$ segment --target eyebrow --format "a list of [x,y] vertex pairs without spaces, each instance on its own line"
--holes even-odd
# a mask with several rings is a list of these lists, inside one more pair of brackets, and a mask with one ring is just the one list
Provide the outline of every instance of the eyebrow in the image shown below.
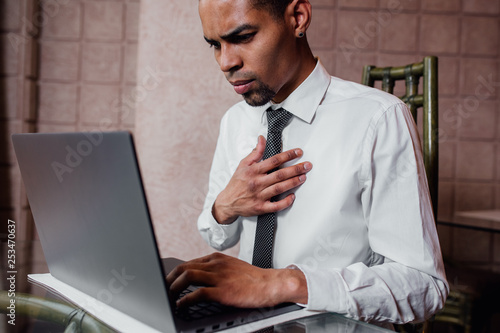
[[[237,27],[231,31],[226,34],[219,36],[223,40],[228,40],[238,35],[244,31],[247,30],[256,29],[255,25],[248,24],[244,24]],[[205,36],[204,35],[204,39],[205,39],[207,43],[212,44],[216,42],[215,40],[210,39]]]

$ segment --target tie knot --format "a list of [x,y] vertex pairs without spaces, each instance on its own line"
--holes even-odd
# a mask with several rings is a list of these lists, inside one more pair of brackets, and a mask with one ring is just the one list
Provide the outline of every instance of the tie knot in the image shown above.
[[268,131],[279,132],[281,133],[286,126],[287,126],[289,122],[292,117],[292,114],[284,109],[280,108],[275,110],[269,109],[267,110],[268,130]]

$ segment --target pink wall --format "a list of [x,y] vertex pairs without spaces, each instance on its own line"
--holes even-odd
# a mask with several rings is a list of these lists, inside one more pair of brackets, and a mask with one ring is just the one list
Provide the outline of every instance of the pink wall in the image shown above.
[[[238,100],[223,77],[219,72],[210,50],[203,39],[197,11],[197,1],[165,1],[143,0],[141,10],[140,41],[138,67],[138,83],[144,87],[144,98],[138,103],[136,117],[136,136],[149,200],[158,236],[160,240],[162,254],[166,256],[176,255],[186,259],[211,251],[199,235],[196,228],[196,220],[203,203],[211,160],[218,132],[218,124],[223,113],[228,107]],[[151,80],[151,71],[157,74]]]

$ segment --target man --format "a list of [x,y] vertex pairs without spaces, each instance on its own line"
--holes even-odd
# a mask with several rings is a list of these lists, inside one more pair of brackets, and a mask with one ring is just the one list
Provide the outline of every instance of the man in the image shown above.
[[[406,106],[397,98],[374,89],[331,77],[310,50],[305,35],[311,20],[311,6],[308,0],[199,0],[199,10],[205,39],[214,50],[216,60],[228,80],[245,100],[232,107],[223,118],[210,177],[210,189],[198,225],[203,238],[214,248],[222,250],[240,243],[240,259],[216,254],[193,260],[178,267],[166,278],[173,293],[178,293],[190,284],[207,286],[179,299],[178,307],[209,300],[242,307],[264,307],[286,302],[296,302],[310,309],[336,312],[367,321],[399,323],[424,320],[443,306],[448,292],[425,176],[417,134]],[[276,213],[272,262],[274,270],[251,266],[259,214]],[[267,113],[282,107],[293,115],[282,134],[283,152],[263,160],[266,145]]]

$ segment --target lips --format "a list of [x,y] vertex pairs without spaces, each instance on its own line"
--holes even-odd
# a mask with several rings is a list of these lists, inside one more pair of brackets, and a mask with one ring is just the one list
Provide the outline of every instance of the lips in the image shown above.
[[244,94],[250,90],[251,85],[254,80],[240,80],[238,81],[230,82],[233,86],[234,89],[237,94]]

